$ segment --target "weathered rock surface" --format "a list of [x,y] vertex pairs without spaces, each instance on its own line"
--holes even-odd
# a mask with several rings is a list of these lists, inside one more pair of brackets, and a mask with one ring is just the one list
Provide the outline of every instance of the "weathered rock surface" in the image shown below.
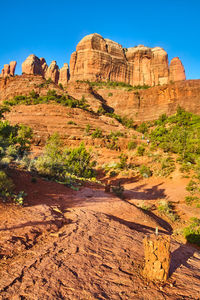
[[[165,50],[159,47],[149,48],[142,45],[132,48],[122,48],[122,46],[117,43],[107,39],[105,39],[100,35],[95,33],[87,36],[82,39],[77,46],[76,51],[72,54],[70,62],[70,78],[72,81],[77,80],[89,80],[93,81],[102,80],[121,81],[133,85],[148,85],[152,86],[160,84],[165,84],[169,82],[169,77],[168,56]],[[181,70],[180,63],[176,63],[174,68],[174,60],[172,64],[173,81],[182,80],[186,78],[180,75],[184,70],[183,65]]]
[[[80,100],[83,95],[95,112],[103,104],[113,108],[116,114],[124,116],[132,117],[134,121],[139,122],[157,119],[161,114],[165,113],[168,115],[174,114],[176,112],[178,105],[189,111],[200,115],[200,80],[185,80],[166,85],[152,87],[146,90],[139,90],[127,91],[127,89],[110,89],[100,88],[96,91],[86,83],[76,82],[76,83],[69,81],[67,88],[68,93],[75,98]],[[0,101],[9,99],[16,95],[28,95],[33,89],[38,93],[42,95],[46,95],[48,89],[55,89],[58,94],[64,92],[53,83],[45,85],[46,81],[41,76],[29,75],[23,75],[7,78],[0,78]],[[111,92],[112,96],[109,96]]]
[[143,243],[144,243],[145,263],[144,269],[143,272],[143,276],[152,281],[156,280],[157,281],[166,281],[168,278],[169,274],[171,257],[170,252],[170,236],[161,235],[157,236],[154,234],[150,235],[152,236],[145,236]]
[[56,62],[57,61],[52,61],[47,70],[45,74],[45,77],[47,80],[50,79],[55,83],[57,84],[59,79],[59,68]]
[[16,65],[17,64],[16,61],[11,61],[10,64],[5,64],[3,69],[2,70],[2,74],[1,72],[0,77],[6,77],[13,76],[15,75],[15,71]]
[[16,61],[11,61],[10,64],[10,75],[13,76],[15,75],[15,71],[17,63]]
[[170,64],[169,81],[179,81],[184,80],[186,79],[185,72],[183,65],[181,61],[178,57],[176,57],[172,59]]
[[69,79],[69,67],[67,63],[64,63],[64,65],[60,70],[59,79],[59,83],[60,83],[64,86],[68,83]]
[[25,75],[15,76],[16,77],[2,78],[0,80],[0,101],[13,98],[14,96],[21,95],[29,95],[29,93],[33,90],[37,93],[41,95],[46,95],[48,90],[48,89],[52,89],[56,90],[57,94],[61,93],[62,91],[53,83],[49,83],[47,84],[45,79],[41,76],[32,75],[28,75],[24,74]]
[[[152,87],[145,90],[129,91],[122,89],[98,89],[98,94],[104,99],[106,104],[114,109],[116,113],[125,116],[132,117],[134,121],[139,122],[153,120],[157,119],[162,114],[173,115],[176,111],[178,106],[184,107],[183,108],[188,111],[196,114],[200,114],[200,80],[188,80],[184,81],[180,81],[173,83],[165,85]],[[108,96],[108,93],[112,93],[112,96]]]
[[41,67],[42,67],[43,74],[42,74],[44,78],[46,72],[48,68],[48,66],[45,59],[44,58],[40,58]]
[[43,76],[43,70],[41,64],[41,62],[39,58],[33,54],[30,54],[27,59],[22,63],[22,74],[35,75],[39,75]]

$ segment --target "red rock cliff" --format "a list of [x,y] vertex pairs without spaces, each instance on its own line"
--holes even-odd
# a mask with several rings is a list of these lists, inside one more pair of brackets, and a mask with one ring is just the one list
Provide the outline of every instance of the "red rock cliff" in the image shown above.
[[[89,81],[104,80],[119,81],[134,85],[148,85],[152,86],[160,84],[166,84],[171,80],[169,75],[168,56],[165,50],[159,47],[149,48],[142,45],[132,48],[122,48],[122,46],[117,43],[107,39],[105,39],[100,35],[95,33],[87,36],[82,39],[77,46],[76,51],[72,54],[70,62],[70,81],[79,80],[91,80]],[[185,78],[185,74],[183,66],[181,62],[173,59],[171,66],[171,77],[173,77],[173,81],[184,80]]]

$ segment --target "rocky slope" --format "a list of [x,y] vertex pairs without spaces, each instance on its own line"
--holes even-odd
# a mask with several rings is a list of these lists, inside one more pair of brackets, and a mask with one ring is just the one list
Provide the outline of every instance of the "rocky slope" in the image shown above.
[[[131,117],[137,122],[141,122],[147,120],[154,120],[164,113],[170,115],[176,112],[177,107],[180,106],[187,110],[200,115],[200,80],[187,80],[160,86],[156,86],[145,90],[129,90],[126,88],[121,88],[91,87],[88,83],[74,82],[69,82],[65,91],[75,98],[80,100],[84,96],[93,110],[97,111],[100,106],[105,105],[114,109],[114,112],[120,115]],[[48,89],[54,89],[58,94],[62,94],[63,90],[59,88],[59,86],[53,83],[47,83],[43,77],[38,75],[23,75],[9,78],[0,78],[0,101],[11,98],[17,95],[28,95],[33,90],[34,90],[41,95],[46,95]]]
[[[142,241],[144,237],[154,231],[155,226],[159,226],[159,232],[163,234],[170,234],[167,230],[158,224],[156,220],[131,204],[103,191],[101,187],[94,186],[84,187],[76,192],[54,182],[48,182],[38,178],[37,183],[31,183],[31,177],[28,173],[12,170],[12,175],[15,180],[18,190],[24,189],[28,194],[24,207],[17,207],[1,205],[0,216],[1,223],[0,230],[1,235],[0,252],[0,299],[77,299],[114,299],[118,300],[139,299],[199,299],[200,258],[199,251],[187,245],[183,245],[172,239],[171,249],[172,253],[172,260],[169,280],[164,285],[145,281],[141,275],[144,254]],[[150,199],[146,193],[144,199]]]

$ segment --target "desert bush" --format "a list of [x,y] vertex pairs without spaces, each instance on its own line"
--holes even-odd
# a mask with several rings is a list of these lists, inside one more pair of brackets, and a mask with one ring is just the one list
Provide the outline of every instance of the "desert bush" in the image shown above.
[[79,100],[75,99],[72,97],[66,94],[60,95],[57,94],[55,90],[51,90],[49,89],[46,96],[40,96],[34,91],[30,92],[29,96],[22,96],[24,95],[16,96],[11,100],[7,100],[3,102],[4,106],[13,106],[22,104],[27,105],[32,105],[55,102],[56,103],[73,108],[78,108],[89,111],[89,106],[84,96]]
[[199,191],[199,186],[198,182],[195,181],[191,179],[186,187],[186,190],[192,194],[193,194]]
[[130,141],[129,140],[128,145],[127,147],[129,151],[132,150],[133,150],[137,147],[137,143],[134,141]]
[[187,205],[191,205],[195,202],[196,203],[200,202],[200,198],[196,196],[186,196],[185,199],[185,201]]
[[94,176],[94,171],[95,161],[92,161],[92,156],[91,151],[87,151],[83,143],[81,143],[79,147],[73,149],[67,148],[63,148],[62,143],[58,134],[54,134],[49,139],[45,148],[44,154],[37,159],[35,163],[35,167],[38,173],[48,177],[65,181],[67,176],[72,175],[79,177],[90,178]]
[[9,178],[8,177],[4,171],[0,170],[0,195],[5,199],[6,199],[11,196],[12,193],[14,188],[14,185],[11,179]]
[[200,219],[196,218],[191,218],[190,221],[190,225],[188,227],[184,228],[183,233],[188,242],[193,243],[191,244],[195,244],[199,246],[200,246]]
[[137,155],[142,156],[144,155],[145,151],[145,147],[142,145],[141,145],[137,147]]
[[140,174],[145,178],[148,178],[152,176],[152,172],[149,167],[145,166],[146,165],[141,165],[139,169]]
[[175,169],[175,165],[174,161],[172,157],[169,157],[161,159],[161,167],[159,171],[159,175],[161,176],[165,176],[166,177],[170,175]]
[[112,190],[115,195],[120,198],[123,198],[124,187],[122,186],[120,182],[119,182],[117,186],[112,186]]
[[123,153],[121,153],[121,155],[119,157],[120,161],[117,165],[117,168],[122,169],[122,170],[128,168],[127,162],[128,158],[128,156]]
[[89,124],[87,124],[85,128],[85,131],[86,135],[89,135],[91,129],[91,125]]
[[168,202],[165,200],[163,200],[159,202],[158,211],[162,214],[166,215],[170,220],[174,222],[174,221],[178,220],[178,216],[173,210],[173,206],[171,202],[169,200]]
[[96,138],[103,138],[103,134],[101,129],[100,128],[96,128],[92,134],[93,135],[91,135],[93,139]]
[[148,132],[148,127],[147,123],[144,122],[142,123],[137,127],[137,131],[138,131],[144,134]]

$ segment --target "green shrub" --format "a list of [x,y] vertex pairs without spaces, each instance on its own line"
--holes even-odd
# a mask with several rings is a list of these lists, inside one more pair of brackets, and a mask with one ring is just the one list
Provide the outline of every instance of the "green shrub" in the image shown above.
[[144,134],[148,132],[148,127],[147,123],[144,122],[142,123],[137,127],[137,131],[138,131]]
[[113,96],[113,93],[109,92],[108,94],[108,98],[109,97]]
[[93,140],[95,138],[102,138],[103,137],[102,130],[100,128],[96,128],[94,132],[93,132],[91,136],[92,136]]
[[67,122],[68,125],[77,125],[75,122],[70,120],[70,121]]
[[59,85],[60,89],[64,90],[64,88],[62,84],[63,83],[59,83]]
[[142,156],[144,155],[145,151],[145,147],[142,145],[141,145],[137,147],[137,155]]
[[14,185],[11,179],[9,178],[8,177],[4,171],[0,170],[0,194],[4,199],[4,200],[11,196],[12,193],[14,188]]
[[198,191],[199,191],[199,187],[198,183],[193,180],[190,180],[186,188],[186,190],[192,194],[193,194]]
[[87,124],[85,130],[86,135],[89,135],[91,129],[91,125],[89,124]]
[[112,190],[115,195],[120,198],[123,198],[124,187],[122,186],[120,182],[119,182],[117,186],[112,186]]
[[146,165],[141,165],[139,169],[140,174],[145,178],[148,178],[152,176],[152,172],[149,167],[145,166]]
[[172,203],[168,201],[168,202],[165,200],[163,200],[159,202],[158,210],[160,213],[165,215],[174,222],[175,221],[178,219],[178,215],[177,214],[173,212],[173,208]]
[[189,205],[190,205],[195,202],[198,203],[200,201],[200,197],[199,199],[197,196],[186,196],[185,199],[186,204]]
[[191,218],[190,221],[190,225],[188,227],[184,228],[183,233],[188,242],[200,246],[200,219],[196,218]]
[[135,149],[137,147],[137,143],[134,141],[130,141],[129,140],[128,145],[127,147],[129,151]]
[[159,173],[159,175],[167,177],[168,176],[175,170],[175,165],[174,161],[172,157],[169,157],[161,159],[161,167]]
[[50,178],[58,179],[64,181],[66,180],[67,176],[72,175],[79,177],[90,178],[94,176],[94,171],[93,169],[96,163],[95,161],[92,161],[92,156],[91,151],[87,151],[83,143],[81,143],[79,147],[73,149],[63,148],[62,143],[58,134],[54,134],[48,141],[43,155],[42,155],[36,160],[35,165],[36,170],[41,174]]
[[120,153],[122,154],[118,157],[120,158],[120,162],[117,164],[117,168],[122,169],[126,169],[127,168],[127,164],[128,156],[123,153]]

